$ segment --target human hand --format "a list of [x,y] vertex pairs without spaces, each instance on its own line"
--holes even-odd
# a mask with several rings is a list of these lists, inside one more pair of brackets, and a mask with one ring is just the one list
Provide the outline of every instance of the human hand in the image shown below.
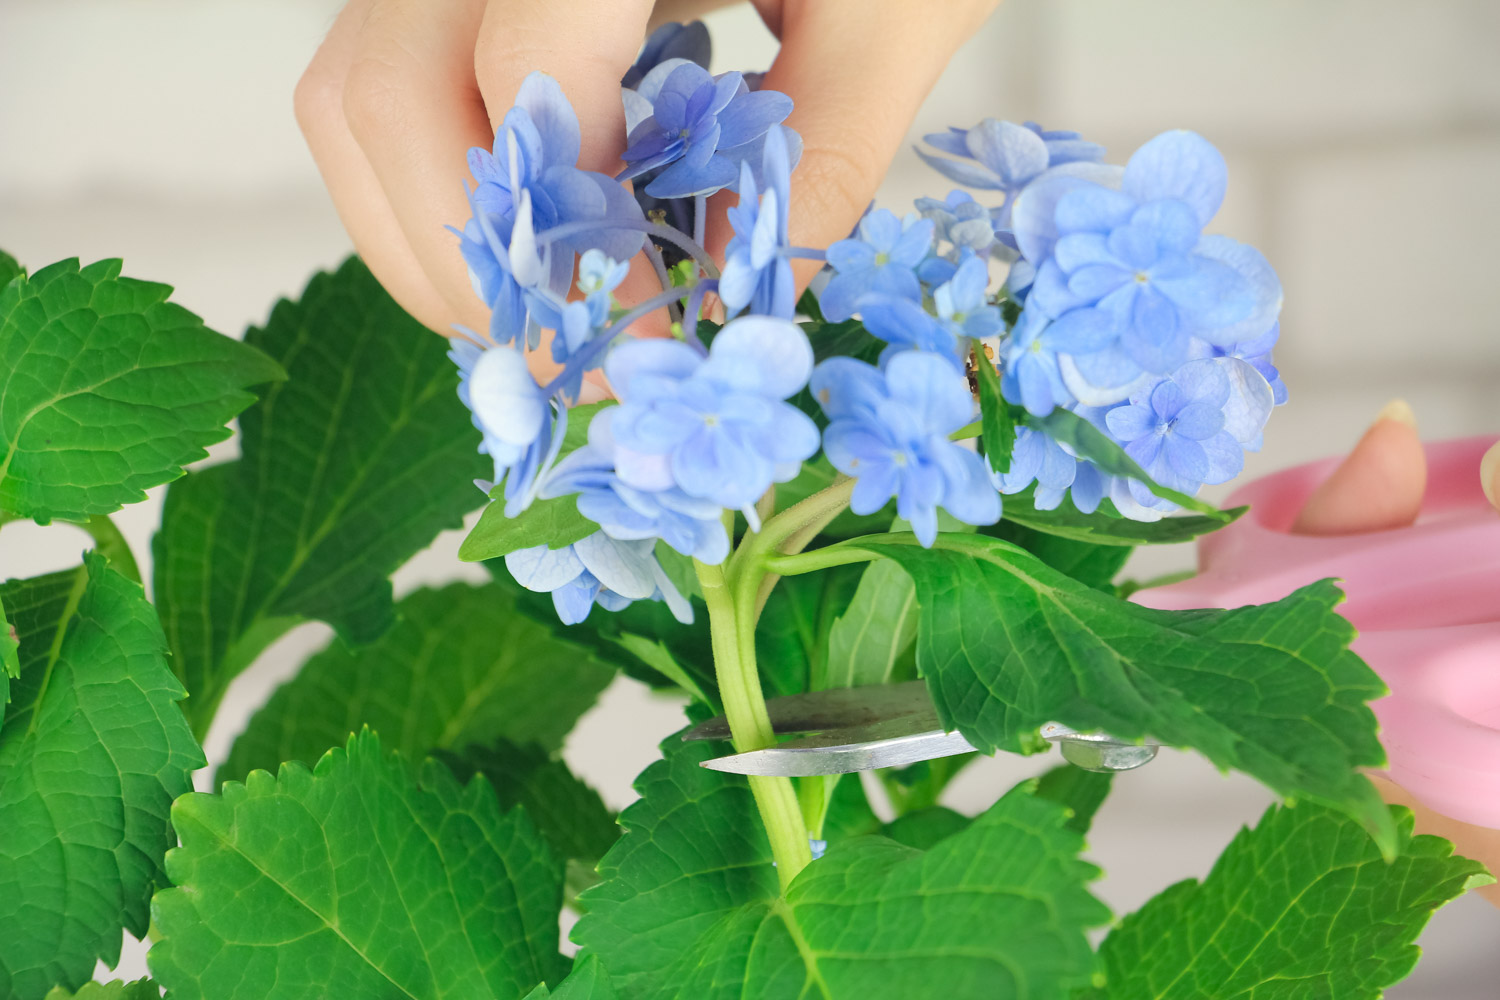
[[[1387,406],[1344,461],[1307,502],[1292,530],[1302,533],[1325,535],[1390,529],[1412,524],[1419,513],[1426,481],[1425,457],[1410,408],[1399,400]],[[1424,807],[1399,786],[1383,777],[1371,778],[1385,801],[1410,807],[1416,815],[1416,832],[1436,834],[1453,842],[1460,854],[1481,861],[1493,872],[1500,872],[1500,830],[1465,824]],[[1486,452],[1478,471],[1486,496],[1500,511],[1500,441]],[[1500,907],[1500,884],[1478,889],[1490,902]]]
[[[614,175],[626,139],[619,86],[652,21],[692,17],[723,0],[574,0],[568,4],[515,0],[349,0],[299,83],[295,103],[299,122],[355,248],[397,301],[432,329],[449,334],[454,323],[485,329],[487,309],[474,293],[455,238],[443,227],[469,217],[463,186],[467,149],[489,146],[525,75],[536,69],[555,77],[578,113],[583,138],[578,167]],[[800,131],[805,146],[792,191],[793,242],[821,247],[847,234],[865,209],[922,101],[954,52],[995,8],[999,0],[955,0],[937,8],[896,0],[755,0],[755,7],[783,45],[762,86],[791,96],[797,106],[787,124]],[[721,201],[712,204],[706,244],[719,253],[730,236]],[[617,292],[626,303],[649,295],[650,267],[632,267],[632,281]],[[538,368],[549,354],[532,352]]]

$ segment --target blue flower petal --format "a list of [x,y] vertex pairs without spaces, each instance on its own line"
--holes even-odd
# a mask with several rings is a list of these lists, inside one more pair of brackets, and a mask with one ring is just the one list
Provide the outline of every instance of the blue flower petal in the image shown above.
[[544,161],[550,164],[575,165],[579,157],[581,145],[580,127],[575,112],[555,79],[541,72],[532,72],[523,81],[516,95],[515,106],[526,110],[534,124],[541,141]]
[[1200,227],[1208,224],[1221,206],[1227,183],[1227,168],[1223,157],[1213,145],[1195,133],[1183,129],[1161,134],[1146,143],[1133,154],[1126,167],[1121,190],[1140,202],[1174,199],[1187,203],[1196,214]]
[[793,101],[784,94],[773,91],[760,91],[743,94],[729,103],[717,117],[721,130],[719,145],[726,148],[738,146],[749,142],[765,133],[770,127],[785,120],[792,111]]

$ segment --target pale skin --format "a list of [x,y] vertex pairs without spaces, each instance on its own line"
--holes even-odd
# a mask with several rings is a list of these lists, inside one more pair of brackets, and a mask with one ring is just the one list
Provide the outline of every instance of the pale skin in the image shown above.
[[[649,30],[664,22],[693,20],[725,0],[349,0],[296,88],[296,115],[341,219],[361,256],[401,305],[433,330],[451,336],[455,324],[486,329],[488,309],[475,296],[449,225],[461,225],[470,212],[461,186],[469,147],[488,147],[524,76],[537,69],[556,77],[579,115],[583,142],[579,167],[614,175],[626,140],[618,86]],[[801,132],[805,147],[792,189],[789,236],[795,245],[822,247],[846,235],[868,205],[928,92],[952,56],[998,5],[998,0],[945,0],[941,5],[900,0],[754,0],[755,7],[782,47],[762,86],[789,94],[797,105],[787,124]],[[1303,512],[1295,529],[1316,535],[1381,530],[1410,524],[1418,512],[1427,475],[1415,426],[1400,411],[1382,414]],[[1375,779],[1386,800],[1413,807],[1418,829],[1452,839],[1460,852],[1500,872],[1500,831],[1461,824],[1423,808],[1391,782]],[[711,200],[706,245],[718,257],[730,235],[723,196]],[[655,292],[650,266],[639,266],[618,293],[627,303]],[[1499,444],[1486,455],[1480,474],[1490,501],[1500,508]],[[550,351],[531,354],[539,378],[551,375]],[[798,276],[805,282],[818,265],[803,261]],[[1500,885],[1480,890],[1500,906]]]

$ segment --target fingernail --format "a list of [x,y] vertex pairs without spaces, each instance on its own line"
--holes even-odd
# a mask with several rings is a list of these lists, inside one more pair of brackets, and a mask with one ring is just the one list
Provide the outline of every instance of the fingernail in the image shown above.
[[1412,407],[1403,399],[1397,398],[1388,402],[1376,415],[1375,422],[1383,420],[1394,420],[1415,429],[1418,425]]
[[1500,509],[1500,442],[1496,442],[1484,455],[1480,464],[1480,475],[1482,488],[1486,496],[1493,505]]

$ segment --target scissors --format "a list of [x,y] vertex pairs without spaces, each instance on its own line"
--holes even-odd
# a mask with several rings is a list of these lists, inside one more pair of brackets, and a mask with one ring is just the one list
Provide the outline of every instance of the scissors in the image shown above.
[[[702,766],[728,772],[757,775],[799,777],[848,773],[886,767],[900,767],[922,761],[974,751],[974,747],[960,733],[944,731],[923,680],[894,684],[827,690],[768,699],[767,712],[776,735],[804,734],[771,747],[704,761]],[[1100,733],[1081,733],[1055,722],[1040,727],[1042,738],[1061,744],[1064,757],[1078,766],[1100,771],[1128,770],[1151,761],[1159,745],[1123,742]],[[729,739],[731,730],[722,715],[694,727],[683,735],[684,740]]]
[[[1230,497],[1229,506],[1250,505],[1244,518],[1198,541],[1199,575],[1175,585],[1138,591],[1131,600],[1156,609],[1225,608],[1276,601],[1301,586],[1329,577],[1341,577],[1348,599],[1338,610],[1361,631],[1352,646],[1383,679],[1391,693],[1371,705],[1380,723],[1390,778],[1432,809],[1473,825],[1500,828],[1500,519],[1484,496],[1475,471],[1492,437],[1427,444],[1429,479],[1421,515],[1409,528],[1335,537],[1292,535],[1289,528],[1311,494],[1338,464],[1338,458],[1311,463],[1252,481]],[[771,747],[705,761],[703,766],[747,775],[808,776],[898,766],[974,750],[962,734],[944,731],[921,680],[903,684],[814,692],[773,699],[766,703],[774,733],[796,737]],[[1064,758],[1087,769],[1121,772],[1153,760],[1158,748],[1050,723],[1040,729],[1043,739],[1060,743]],[[727,739],[728,727],[722,716],[692,728],[683,739]]]

